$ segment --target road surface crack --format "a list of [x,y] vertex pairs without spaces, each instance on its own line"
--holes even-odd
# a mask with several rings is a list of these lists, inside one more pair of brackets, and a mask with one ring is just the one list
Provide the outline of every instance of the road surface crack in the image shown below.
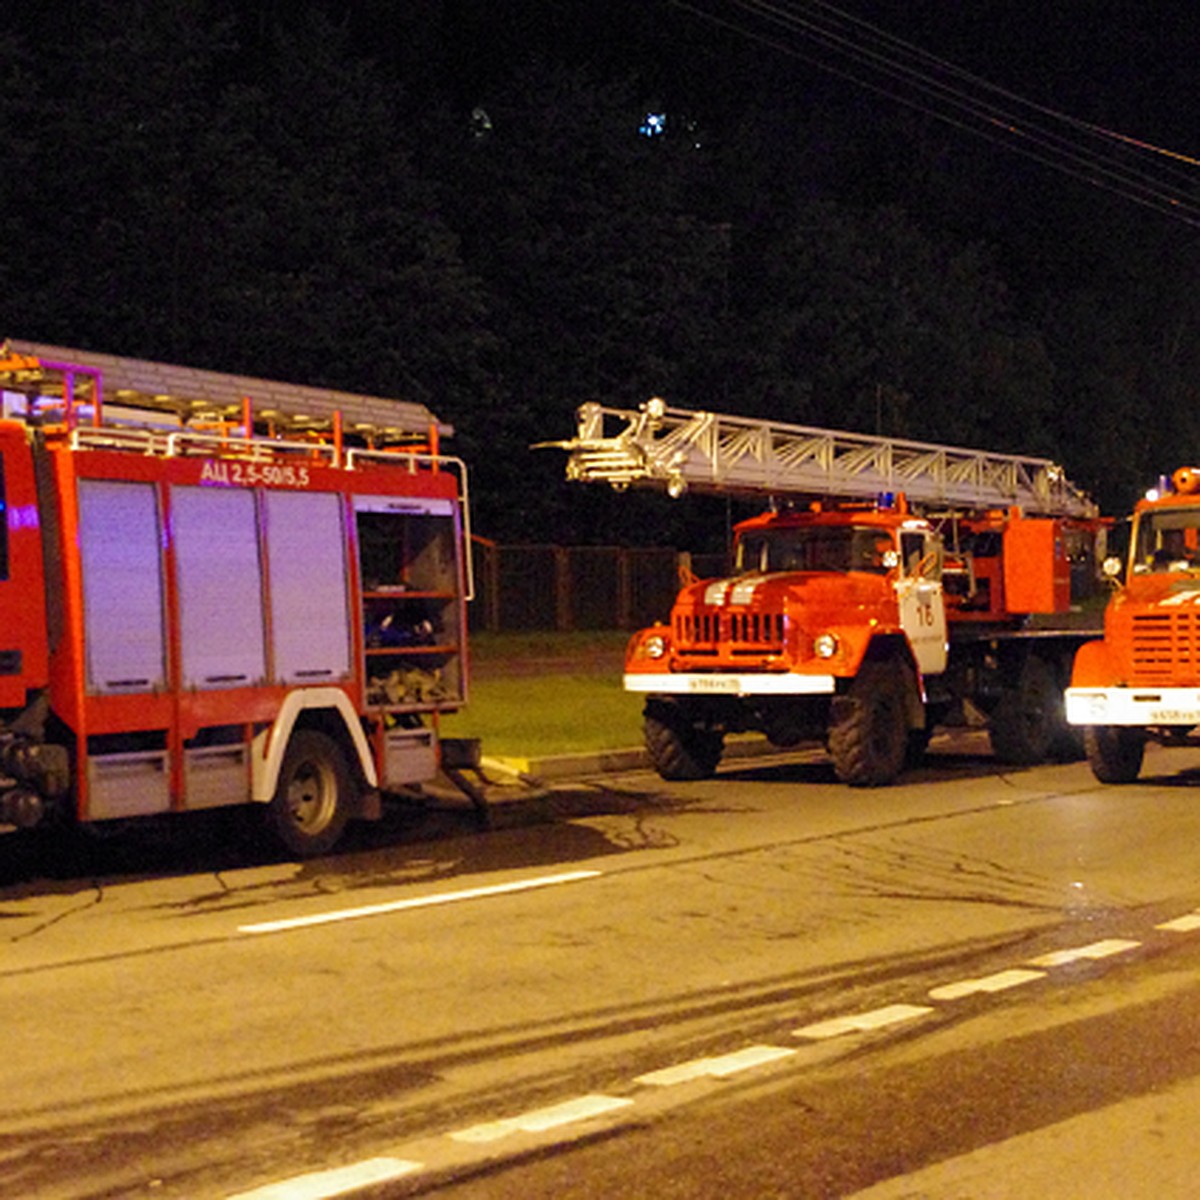
[[13,944],[38,937],[50,929],[83,912],[100,905],[104,898],[104,888],[98,883],[93,883],[93,894],[86,899],[24,931],[8,938],[9,943]]

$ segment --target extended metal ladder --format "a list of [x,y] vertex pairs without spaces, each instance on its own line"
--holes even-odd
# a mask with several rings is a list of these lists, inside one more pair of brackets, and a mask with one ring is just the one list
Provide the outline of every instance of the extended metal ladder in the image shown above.
[[578,409],[578,432],[573,440],[542,444],[567,450],[569,456],[566,469],[568,479],[607,483],[619,490],[634,485],[659,486],[675,497],[688,490],[759,496],[815,496],[868,497],[901,492],[916,504],[979,508],[1019,506],[1029,514],[1088,517],[1097,515],[1097,506],[1065,477],[1061,468],[1048,459],[1016,456],[741,417],[671,408],[655,397],[635,411],[588,403]]

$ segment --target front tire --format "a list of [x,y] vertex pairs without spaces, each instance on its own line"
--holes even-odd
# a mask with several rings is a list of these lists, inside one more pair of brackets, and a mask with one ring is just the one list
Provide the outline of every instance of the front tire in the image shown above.
[[651,700],[645,707],[643,728],[645,744],[653,765],[662,779],[670,781],[689,781],[710,778],[715,772],[723,752],[724,734],[690,720],[674,703]]
[[344,755],[336,741],[318,730],[300,729],[293,732],[283,759],[275,795],[266,807],[264,815],[268,833],[289,853],[305,858],[327,853],[341,837],[349,816],[352,800],[352,786]]
[[909,749],[909,732],[906,712],[905,681],[909,674],[895,664],[877,663],[865,665],[853,682],[847,695],[837,702],[829,734],[829,750],[838,778],[849,786],[872,787],[892,783],[903,770]]
[[1088,761],[1095,777],[1099,782],[1110,784],[1128,784],[1135,780],[1140,772],[1144,756],[1145,738],[1140,729],[1117,726],[1096,726],[1084,728],[1084,744]]

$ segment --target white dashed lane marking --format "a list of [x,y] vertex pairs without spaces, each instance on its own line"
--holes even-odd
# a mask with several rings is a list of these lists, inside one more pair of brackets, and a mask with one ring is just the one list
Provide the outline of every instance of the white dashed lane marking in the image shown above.
[[835,1037],[850,1033],[870,1031],[926,1015],[934,1011],[932,1007],[907,1004],[896,1004],[858,1014],[836,1018],[808,1025],[793,1031],[793,1036],[815,1040]]
[[643,1085],[661,1087],[672,1086],[704,1077],[722,1079],[745,1070],[795,1055],[794,1049],[763,1045],[755,1045],[724,1056],[702,1058],[635,1077],[635,1082]]
[[1054,952],[1029,960],[1029,964],[1034,967],[1055,967],[1081,960],[1096,960],[1127,952],[1140,946],[1140,941],[1124,939],[1107,939],[1079,947]]
[[423,1170],[423,1163],[387,1157],[380,1157],[362,1161],[349,1166],[306,1174],[283,1180],[249,1191],[230,1196],[227,1200],[329,1200],[367,1187],[392,1181]]
[[1192,932],[1200,929],[1200,912],[1193,912],[1172,920],[1156,925],[1156,929],[1172,932]]
[[601,1116],[632,1105],[634,1101],[627,1098],[599,1095],[586,1095],[549,1107],[531,1111],[517,1116],[480,1124],[448,1135],[453,1141],[471,1143],[489,1143],[519,1132],[538,1133]]
[[1037,970],[1014,968],[978,978],[963,980],[935,987],[928,992],[928,996],[935,1001],[949,1001],[980,993],[994,993],[1045,978],[1046,972]]

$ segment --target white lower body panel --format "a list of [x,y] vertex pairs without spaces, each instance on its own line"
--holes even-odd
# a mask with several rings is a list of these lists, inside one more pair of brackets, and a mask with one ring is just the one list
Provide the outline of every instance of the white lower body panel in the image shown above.
[[679,673],[628,673],[624,675],[624,687],[626,691],[656,694],[732,696],[737,697],[755,695],[829,695],[835,692],[836,678],[831,675],[810,675],[781,673],[707,673],[701,672]]
[[1200,724],[1200,688],[1184,688],[1074,687],[1066,690],[1065,699],[1066,718],[1069,724],[1081,726],[1130,726],[1134,727],[1171,726],[1193,727]]

